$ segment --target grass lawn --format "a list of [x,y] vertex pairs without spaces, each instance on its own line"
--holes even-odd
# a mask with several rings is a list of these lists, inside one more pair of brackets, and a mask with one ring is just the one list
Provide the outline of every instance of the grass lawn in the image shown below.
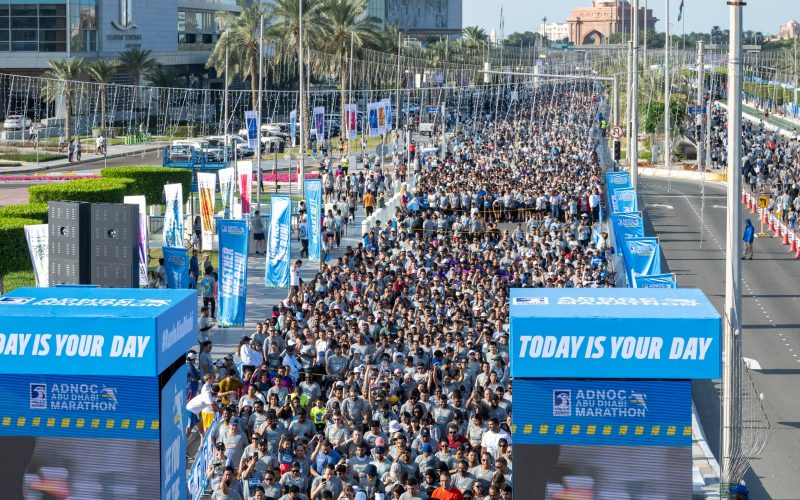
[[[0,160],[26,162],[37,162],[37,155],[34,153],[2,153],[0,156]],[[45,162],[55,160],[67,159],[67,156],[63,154],[43,153],[39,153],[38,158],[39,162]]]
[[4,276],[4,287],[6,293],[18,288],[25,287],[36,287],[35,277],[32,269],[27,271],[12,272]]

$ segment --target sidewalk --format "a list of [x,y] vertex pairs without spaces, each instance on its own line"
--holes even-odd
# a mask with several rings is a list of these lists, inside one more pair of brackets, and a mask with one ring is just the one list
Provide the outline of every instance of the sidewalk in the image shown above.
[[[41,172],[55,169],[72,167],[84,164],[104,160],[104,155],[95,154],[87,149],[82,152],[82,157],[80,161],[75,161],[71,163],[65,159],[37,163],[29,163],[18,166],[10,166],[0,167],[0,174],[23,174]],[[112,145],[108,147],[108,153],[105,158],[109,159],[127,156],[133,156],[150,152],[158,151],[168,143],[161,142],[153,142],[133,145]],[[16,148],[23,153],[35,154],[36,150],[33,148]]]

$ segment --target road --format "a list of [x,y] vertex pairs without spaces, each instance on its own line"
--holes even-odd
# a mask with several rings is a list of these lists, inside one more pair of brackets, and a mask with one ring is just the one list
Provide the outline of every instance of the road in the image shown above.
[[[744,356],[759,362],[761,369],[752,371],[756,390],[764,394],[764,408],[772,427],[767,447],[745,477],[753,498],[792,499],[800,498],[795,481],[800,461],[800,403],[793,393],[800,381],[800,325],[797,312],[800,305],[796,286],[800,279],[800,263],[777,238],[756,239],[754,260],[743,262],[743,290]],[[720,312],[724,309],[726,186],[715,183],[706,183],[704,205],[700,182],[645,178],[640,183],[640,197],[646,211],[646,234],[659,236],[666,267],[676,275],[679,286],[701,288]],[[719,381],[695,381],[694,386],[694,400],[709,443],[718,458],[720,425]]]

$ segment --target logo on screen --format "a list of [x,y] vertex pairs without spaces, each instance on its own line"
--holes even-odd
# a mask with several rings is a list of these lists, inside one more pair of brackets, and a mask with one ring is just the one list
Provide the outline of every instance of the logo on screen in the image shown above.
[[647,411],[647,396],[645,393],[635,392],[631,392],[631,395],[629,399],[629,403],[631,407],[638,408],[642,410]]
[[117,398],[117,389],[115,388],[103,386],[100,393],[100,398],[106,401],[115,405],[118,403]]
[[557,390],[553,390],[553,416],[572,416],[572,403],[571,390]]
[[513,305],[547,305],[549,302],[547,297],[521,297],[513,299]]
[[40,383],[30,383],[29,405],[30,409],[48,409],[47,401],[47,385]]

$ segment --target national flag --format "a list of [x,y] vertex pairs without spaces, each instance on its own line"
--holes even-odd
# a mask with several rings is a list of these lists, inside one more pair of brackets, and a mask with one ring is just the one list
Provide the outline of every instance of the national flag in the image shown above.
[[681,2],[679,8],[678,21],[681,21],[683,12],[684,4],[684,0],[681,0]]

